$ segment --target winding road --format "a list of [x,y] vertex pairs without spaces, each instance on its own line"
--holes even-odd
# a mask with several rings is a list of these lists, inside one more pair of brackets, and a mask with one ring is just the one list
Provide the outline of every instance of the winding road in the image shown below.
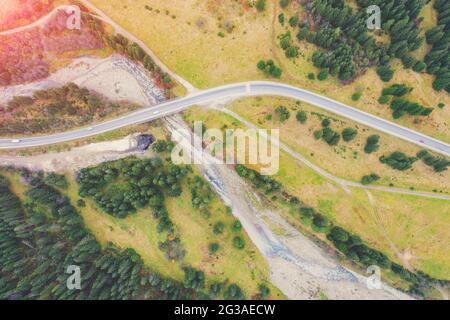
[[33,147],[65,142],[88,137],[114,130],[127,126],[146,122],[177,113],[195,105],[224,100],[228,100],[251,96],[260,96],[264,95],[281,96],[296,99],[316,106],[331,112],[350,119],[386,133],[450,157],[450,145],[446,143],[378,117],[339,102],[303,89],[280,83],[261,81],[252,81],[217,87],[207,90],[192,92],[187,96],[142,109],[107,122],[76,130],[51,135],[27,137],[16,139],[0,139],[0,149],[5,149]]
[[[249,96],[267,95],[280,96],[297,99],[384,132],[450,157],[450,145],[446,143],[394,123],[309,91],[281,83],[254,81],[222,86],[208,90],[200,91],[193,87],[189,82],[173,72],[159,60],[157,56],[139,39],[125,30],[102,11],[86,0],[79,1],[95,14],[91,15],[109,24],[119,33],[140,45],[162,70],[166,72],[188,90],[189,94],[185,97],[162,103],[151,107],[147,107],[132,113],[110,121],[77,130],[46,136],[37,136],[14,139],[0,139],[0,149],[9,149],[41,146],[69,141],[88,137],[114,130],[130,125],[146,122],[182,111],[193,105],[206,103],[224,99],[229,100]],[[58,10],[66,10],[72,6],[62,5],[53,10],[43,17],[29,25],[1,32],[0,35],[8,35],[41,26],[51,19]]]
[[[405,140],[440,153],[446,156],[450,156],[450,145],[412,130],[309,91],[280,83],[255,81],[233,84],[202,91],[196,90],[191,84],[172,72],[138,39],[124,30],[86,0],[79,1],[96,13],[98,18],[112,25],[116,31],[123,34],[140,45],[156,62],[160,66],[176,80],[187,88],[189,93],[187,96],[144,108],[113,120],[80,129],[52,135],[5,139],[0,139],[0,149],[24,148],[40,146],[64,142],[88,137],[114,130],[130,125],[146,122],[171,115],[184,110],[194,105],[198,105],[225,100],[230,100],[250,96],[259,96],[264,95],[281,96],[300,100]],[[275,235],[268,229],[264,227],[263,221],[255,220],[250,216],[241,217],[246,230],[263,253],[278,256],[294,264],[317,279],[325,279],[329,282],[336,282],[336,286],[344,287],[348,283],[353,295],[357,294],[358,290],[365,290],[365,278],[336,264],[328,265],[329,261],[324,266],[310,263],[306,260],[298,257],[280,242],[275,240]],[[407,296],[389,287],[384,285],[385,294],[399,298],[407,298]],[[22,27],[14,32],[23,31],[44,23],[54,12],[27,27]],[[331,176],[332,180],[347,186],[362,187],[359,183],[351,182]],[[280,147],[297,159],[306,162],[303,158],[281,143]],[[325,176],[330,175],[310,162],[314,169]],[[226,185],[220,185],[217,191],[227,191]],[[213,185],[222,179],[211,179]],[[236,180],[231,180],[228,186],[234,186]],[[435,197],[427,193],[421,193],[422,196]],[[239,198],[231,203],[241,204]],[[223,110],[237,118],[239,117],[229,111]],[[369,187],[373,189],[388,191],[377,187]],[[225,195],[234,195],[228,190]],[[400,188],[398,193],[405,193]],[[175,122],[174,129],[179,127]],[[237,193],[243,193],[240,188]],[[408,193],[417,195],[417,192]],[[12,30],[7,33],[12,34]],[[245,123],[251,127],[250,123]],[[227,168],[218,168],[224,170]]]

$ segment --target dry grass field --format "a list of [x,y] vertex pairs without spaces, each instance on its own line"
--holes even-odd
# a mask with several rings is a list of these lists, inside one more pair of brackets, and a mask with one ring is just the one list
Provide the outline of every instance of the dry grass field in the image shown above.
[[[389,154],[395,151],[400,151],[410,156],[414,156],[422,149],[415,145],[340,117],[307,104],[289,99],[274,97],[258,97],[243,99],[230,103],[227,107],[258,127],[268,129],[280,129],[280,137],[282,141],[299,154],[336,176],[354,181],[360,181],[363,176],[373,173],[378,174],[382,179],[377,183],[386,186],[392,185],[408,189],[412,187],[417,190],[428,191],[438,190],[446,193],[450,192],[449,179],[450,175],[448,171],[440,173],[434,172],[432,168],[427,166],[421,161],[417,161],[410,170],[404,172],[392,169],[379,161],[380,156]],[[314,131],[322,128],[321,123],[322,119],[331,119],[330,128],[340,133],[347,127],[357,129],[358,133],[356,139],[349,142],[341,140],[337,146],[330,146],[322,140],[318,142],[313,136]],[[381,137],[379,150],[371,154],[365,154],[364,149],[368,136],[377,134]],[[290,113],[290,117],[286,122],[281,122],[275,110],[280,105],[287,107]],[[307,115],[308,119],[306,123],[302,124],[295,119],[297,111],[304,111]]]
[[[377,101],[383,87],[387,85],[380,80],[374,70],[369,70],[350,85],[343,85],[333,78],[323,81],[312,81],[307,79],[307,74],[312,72],[317,74],[318,70],[311,65],[310,58],[315,49],[313,45],[295,40],[300,52],[300,57],[294,60],[287,59],[278,45],[277,36],[290,29],[294,37],[297,31],[278,23],[277,16],[282,10],[276,1],[267,1],[266,11],[260,13],[238,1],[226,0],[221,1],[213,0],[202,1],[198,0],[92,0],[91,2],[102,10],[115,21],[146,43],[167,66],[199,88],[206,88],[239,81],[265,79],[264,75],[257,70],[256,63],[262,59],[273,59],[284,69],[280,81],[317,92],[371,113],[392,120],[390,108],[385,105],[380,105]],[[408,98],[429,107],[435,107],[442,102],[447,106],[442,109],[436,108],[430,117],[417,120],[406,116],[397,122],[446,141],[450,141],[450,96],[444,92],[438,93],[431,88],[432,76],[403,69],[399,61],[394,61],[396,73],[390,83],[403,83],[415,88]],[[425,29],[434,23],[435,14],[431,4],[424,8],[423,12]],[[303,9],[294,3],[284,12],[287,18],[295,14],[302,15]],[[350,100],[354,92],[362,92],[362,98],[357,102]],[[427,49],[423,47],[417,55],[424,55]]]
[[[450,258],[447,253],[450,239],[450,209],[448,205],[448,201],[410,196],[404,196],[378,191],[367,192],[361,189],[351,188],[351,193],[347,193],[343,189],[321,177],[315,172],[283,152],[280,153],[280,170],[273,178],[281,182],[289,193],[297,196],[305,203],[315,208],[330,218],[334,222],[358,235],[373,247],[378,249],[385,253],[396,262],[428,273],[436,278],[450,279]],[[242,124],[230,116],[217,111],[197,107],[185,112],[185,119],[189,123],[195,120],[204,121],[206,128],[245,128]],[[301,230],[298,212],[289,212],[281,209],[282,214]]]

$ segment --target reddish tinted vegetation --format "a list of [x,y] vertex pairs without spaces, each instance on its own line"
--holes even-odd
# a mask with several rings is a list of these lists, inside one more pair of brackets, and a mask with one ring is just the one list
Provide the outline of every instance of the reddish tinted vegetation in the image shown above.
[[29,24],[37,20],[49,12],[53,9],[53,0],[2,0],[0,11],[0,31],[8,30],[14,28]]
[[67,13],[63,11],[58,11],[51,20],[48,21],[45,26],[5,36],[0,36],[0,86],[4,86],[29,82],[45,78],[49,73],[49,63],[51,59],[55,59],[55,54],[61,54],[67,52],[84,49],[98,49],[104,46],[102,38],[103,32],[101,24],[89,16],[83,15],[80,30],[71,30],[67,28]]
[[62,87],[35,91],[32,97],[24,96],[16,96],[4,107],[0,107],[0,136],[15,134],[30,134],[43,133],[64,130],[77,126],[82,126],[92,122],[101,120],[110,115],[119,115],[129,111],[137,109],[139,106],[134,104],[125,102],[115,103],[111,102],[101,95],[72,83],[70,83]]

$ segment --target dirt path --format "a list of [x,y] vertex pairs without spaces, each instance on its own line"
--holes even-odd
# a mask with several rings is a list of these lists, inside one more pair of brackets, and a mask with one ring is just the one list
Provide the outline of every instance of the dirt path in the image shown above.
[[[233,208],[233,213],[240,221],[253,242],[264,256],[270,268],[273,283],[291,299],[318,299],[321,292],[325,294],[332,299],[410,299],[410,297],[384,284],[380,290],[370,290],[366,285],[365,277],[343,267],[310,240],[291,226],[276,213],[256,208],[255,199],[252,189],[237,175],[233,168],[215,163],[216,160],[206,153],[202,159],[200,149],[194,148],[194,152],[197,156],[197,160],[201,160],[200,168],[207,179],[226,204]],[[167,128],[172,132],[181,128],[185,130],[179,143],[184,149],[186,154],[190,152],[192,143],[192,133],[179,115],[166,118]],[[284,231],[282,236],[276,234],[264,220],[264,216],[269,219]]]
[[[444,200],[450,200],[450,196],[428,192],[414,191],[414,190],[380,186],[364,185],[360,183],[340,178],[335,176],[311,162],[282,142],[276,141],[266,134],[261,135],[272,142],[276,146],[295,159],[300,161],[323,177],[341,186],[346,193],[351,194],[349,187],[353,187],[368,190],[372,190],[416,196],[421,197],[432,198]],[[262,129],[248,121],[236,113],[224,107],[224,104],[214,104],[208,107],[215,110],[217,110],[226,113],[239,121],[246,126],[253,129]],[[368,200],[371,200],[370,195]]]
[[36,27],[39,27],[43,25],[50,19],[60,10],[65,11],[68,9],[74,7],[71,5],[62,5],[55,8],[44,16],[30,24],[23,26],[7,30],[0,32],[0,36],[5,36],[25,31],[32,29]]
[[154,53],[145,43],[129,32],[123,28],[118,24],[110,18],[101,10],[88,1],[86,0],[77,0],[82,4],[91,11],[95,13],[93,16],[112,26],[116,33],[120,33],[130,40],[134,41],[136,43],[151,57],[155,64],[159,66],[162,71],[168,74],[175,80],[186,88],[189,93],[193,92],[197,90],[193,85],[183,78],[168,68]]
[[[90,10],[95,13],[90,15],[112,26],[116,33],[120,33],[129,39],[137,43],[152,59],[161,69],[163,71],[168,74],[174,79],[182,85],[190,92],[196,91],[196,88],[186,80],[170,70],[153,52],[145,43],[124,29],[110,18],[101,10],[86,0],[76,0]],[[45,25],[57,12],[61,10],[65,11],[75,6],[73,5],[60,5],[44,16],[30,24],[12,29],[0,32],[0,35],[9,35],[25,31]]]

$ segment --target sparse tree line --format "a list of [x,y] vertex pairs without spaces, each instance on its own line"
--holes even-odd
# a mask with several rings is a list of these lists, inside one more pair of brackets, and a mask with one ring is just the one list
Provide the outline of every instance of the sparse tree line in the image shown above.
[[73,83],[70,83],[61,87],[35,91],[31,97],[27,96],[15,96],[6,106],[3,110],[0,107],[0,115],[2,115],[0,122],[0,135],[23,134],[35,134],[64,129],[76,126],[81,126],[115,113],[136,109],[137,105],[126,103],[114,103],[110,102],[105,98],[85,88],[80,87]]
[[[356,264],[366,267],[372,265],[377,265],[385,269],[390,270],[404,280],[409,282],[410,286],[408,292],[419,296],[423,296],[425,290],[434,284],[439,284],[443,286],[450,286],[450,281],[435,279],[420,271],[415,273],[392,261],[386,255],[364,243],[361,238],[336,225],[324,215],[318,212],[313,208],[303,203],[300,199],[287,193],[281,184],[275,180],[266,176],[262,176],[256,171],[241,165],[237,165],[236,170],[239,175],[246,179],[273,201],[280,201],[294,208],[298,213],[298,219],[305,225],[311,228],[314,232],[326,234],[327,239],[333,244],[335,248]],[[376,175],[372,174],[369,179],[377,179]]]
[[272,59],[266,60],[268,61],[260,60],[257,64],[257,68],[264,73],[266,77],[269,77],[280,78],[282,74],[282,70],[280,67],[276,66]]
[[390,86],[383,89],[382,94],[378,100],[379,104],[386,104],[390,101],[390,107],[393,111],[392,115],[394,119],[398,119],[407,114],[414,116],[427,116],[431,114],[434,109],[425,107],[417,103],[413,102],[401,97],[403,97],[411,92],[414,89],[403,84],[394,84]]
[[438,91],[445,90],[450,94],[450,2],[446,0],[436,0],[434,3],[434,7],[437,13],[437,25],[426,32],[426,40],[428,44],[432,45],[432,49],[425,57],[424,61],[426,64],[428,73],[436,76],[436,77],[433,83],[433,88]]
[[[239,220],[235,220],[231,226],[231,230],[233,233],[239,234],[235,236],[233,238],[233,246],[238,249],[240,250],[244,249],[246,245],[245,241],[241,235],[239,235],[242,229],[242,226]],[[221,221],[217,221],[213,226],[213,233],[218,236],[224,233],[225,231],[225,224]],[[212,250],[213,252],[210,249],[210,253],[215,253],[218,250]]]
[[443,157],[439,157],[432,154],[428,151],[426,150],[422,150],[417,153],[416,157],[421,160],[427,165],[427,166],[432,167],[435,172],[443,172],[447,170],[450,165],[450,160],[447,159]]
[[[398,151],[393,152],[388,155],[382,155],[379,159],[380,162],[390,167],[395,170],[404,171],[411,169],[414,163],[420,159],[424,162],[423,163],[432,168],[436,173],[440,173],[446,171],[450,165],[450,161],[444,157],[435,156],[426,150],[422,150],[418,152],[416,156],[409,156],[402,152]],[[376,174],[373,173],[363,177],[361,182],[364,184],[369,184],[377,181],[381,178]],[[373,149],[373,144],[369,140],[375,141],[375,137],[380,137],[375,135],[370,137],[369,138],[365,149]]]
[[[425,151],[418,153],[416,157],[412,157],[408,156],[402,152],[397,151],[387,155],[383,155],[379,157],[379,161],[395,170],[404,171],[411,169],[413,165],[418,159],[422,159],[424,163],[433,168],[435,172],[441,172],[446,171],[450,163],[446,158],[433,156]],[[341,133],[331,128],[331,119],[325,118],[321,122],[322,128],[314,131],[313,135],[316,140],[323,140],[330,146],[334,146],[338,145],[341,139],[346,142],[350,142],[356,138],[358,134],[358,130],[350,127],[344,128]],[[417,105],[406,100],[398,98],[403,96],[412,91],[412,88],[404,85],[396,84],[384,89],[381,97],[387,97],[389,100],[392,95],[394,98],[392,103],[395,107],[400,104]],[[369,135],[364,146],[364,153],[369,154],[377,152],[380,148],[380,136],[376,134]],[[279,106],[274,110],[278,115],[281,122],[284,122],[290,118],[290,111],[284,106]],[[381,178],[377,174],[374,173],[361,177],[361,183],[367,185],[377,181]],[[296,119],[299,123],[304,124],[308,121],[308,117],[305,111],[299,110],[296,115]],[[415,112],[399,109],[395,109],[399,112],[407,112],[412,114]],[[433,108],[421,108],[431,112]],[[271,120],[271,115],[265,118]]]
[[110,36],[107,40],[108,45],[115,50],[119,51],[121,53],[126,55],[130,58],[141,63],[145,68],[153,74],[157,85],[164,90],[167,99],[172,98],[172,94],[171,90],[175,84],[168,74],[162,71],[151,58],[137,43],[131,42],[126,38],[120,34],[115,34]]
[[207,218],[211,217],[211,213],[209,210],[211,202],[215,198],[215,193],[211,189],[208,183],[199,176],[195,176],[192,181],[188,184],[191,186],[191,196],[192,206],[197,209],[199,209],[202,214]]
[[286,31],[286,33],[282,34],[278,37],[280,46],[284,51],[287,58],[297,58],[299,55],[298,47],[295,45],[292,39],[291,33],[290,31]]

